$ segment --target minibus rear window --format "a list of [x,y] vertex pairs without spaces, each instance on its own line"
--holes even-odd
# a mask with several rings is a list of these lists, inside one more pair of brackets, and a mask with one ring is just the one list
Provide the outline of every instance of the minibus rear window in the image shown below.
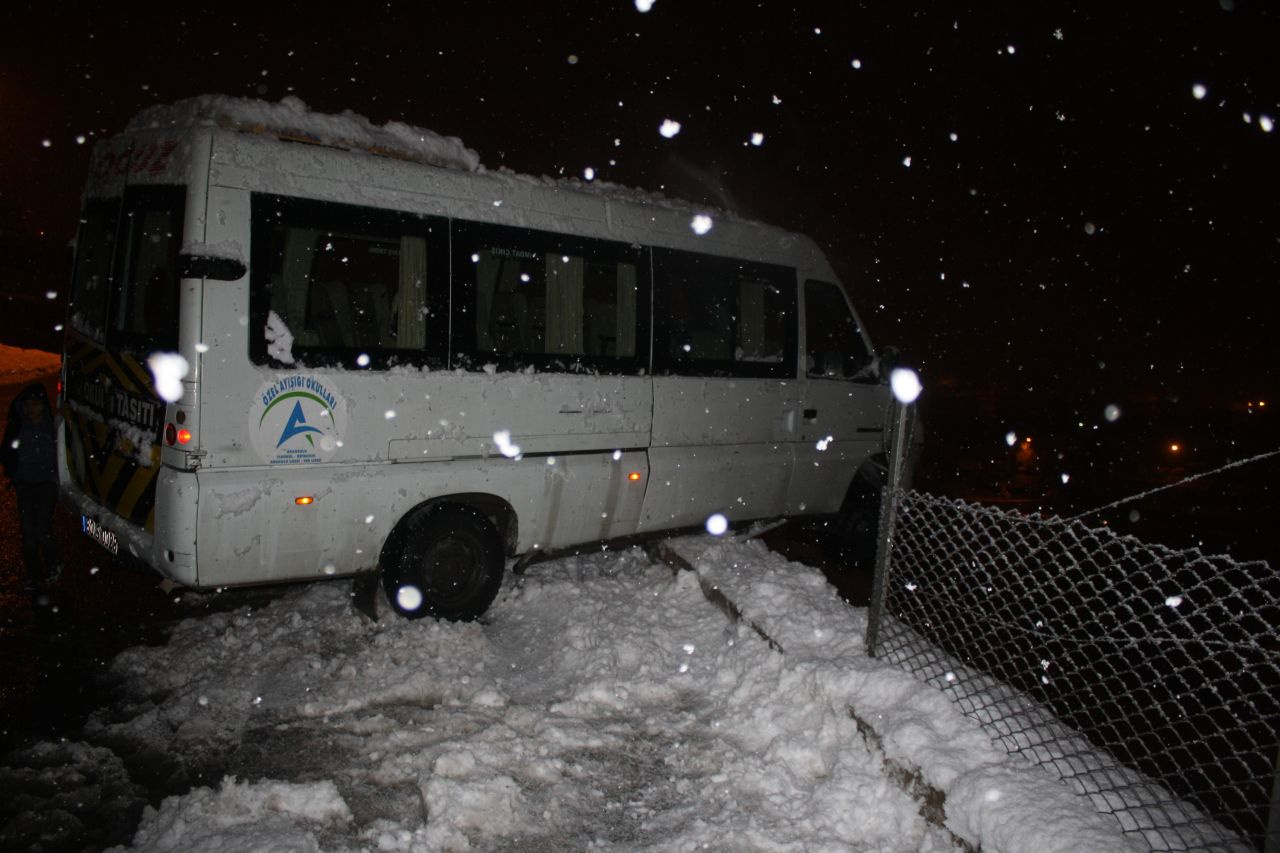
[[127,189],[119,221],[114,268],[114,288],[110,302],[108,334],[114,345],[130,350],[176,349],[178,338],[178,296],[179,274],[178,256],[183,237],[183,212],[185,193],[182,187],[153,186]]

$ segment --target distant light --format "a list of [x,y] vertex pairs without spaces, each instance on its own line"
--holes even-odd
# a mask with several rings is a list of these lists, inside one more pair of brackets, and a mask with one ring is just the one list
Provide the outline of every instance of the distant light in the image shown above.
[[662,123],[659,129],[660,134],[666,138],[672,138],[678,134],[681,130],[681,124],[677,121],[667,118]]
[[295,504],[302,506],[313,504],[315,500],[313,496],[299,496],[294,499]]
[[641,480],[642,476],[640,472],[636,471],[631,471],[627,476],[628,480],[632,482],[637,482]]
[[697,214],[692,219],[690,225],[693,231],[699,235],[704,235],[712,229],[713,225],[713,221],[711,217],[705,214]]
[[728,520],[723,514],[715,513],[707,518],[706,523],[706,529],[711,535],[720,536],[724,534],[728,528]]
[[915,371],[908,368],[894,368],[890,376],[890,386],[896,399],[903,404],[910,404],[915,402],[923,390],[918,376]]
[[1197,83],[1192,86],[1192,93],[1195,99],[1202,100],[1207,96],[1207,86]]

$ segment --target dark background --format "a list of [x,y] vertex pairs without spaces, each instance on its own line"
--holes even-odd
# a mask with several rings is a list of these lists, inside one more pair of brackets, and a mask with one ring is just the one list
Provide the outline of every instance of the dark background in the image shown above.
[[[600,180],[662,192],[810,234],[826,249],[877,344],[897,344],[921,374],[928,441],[917,484],[945,494],[1073,515],[1280,446],[1276,418],[1260,405],[1277,387],[1275,287],[1280,269],[1279,134],[1264,129],[1280,116],[1277,8],[1250,0],[1199,0],[1178,4],[954,3],[762,3],[658,0],[646,14],[629,2],[502,3],[234,4],[190,11],[159,4],[10,3],[0,39],[0,342],[56,350],[80,190],[93,141],[117,132],[143,107],[209,92],[276,101],[293,94],[319,112],[353,111],[379,124],[394,119],[462,138],[488,168],[579,179],[590,166]],[[1093,517],[1174,544],[1203,544],[1249,557],[1268,553],[1277,464],[1274,456]],[[673,140],[657,133],[666,117],[684,125]]]

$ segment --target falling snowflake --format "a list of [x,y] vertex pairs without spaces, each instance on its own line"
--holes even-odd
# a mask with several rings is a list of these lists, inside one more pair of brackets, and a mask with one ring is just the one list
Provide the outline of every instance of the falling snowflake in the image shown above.
[[754,132],[751,136],[750,141],[751,145],[758,147],[762,145],[764,140],[764,134],[760,132]]
[[415,611],[421,607],[423,603],[423,597],[422,593],[416,586],[410,585],[403,585],[397,591],[396,596],[397,602],[401,609],[408,611]]
[[1207,94],[1207,87],[1199,83],[1193,84],[1192,91],[1193,97],[1198,100],[1203,100]]
[[681,130],[681,123],[668,118],[663,120],[660,126],[659,131],[662,136],[666,138],[674,138]]
[[189,365],[185,358],[176,353],[156,352],[149,357],[147,362],[154,378],[156,391],[161,398],[170,403],[177,403],[183,396],[182,381],[189,372]]
[[511,436],[509,431],[504,430],[493,433],[493,441],[503,455],[508,458],[518,459],[521,455],[521,448],[511,442]]
[[707,532],[714,536],[721,536],[728,530],[728,520],[723,514],[715,513],[708,517],[705,524]]
[[694,216],[690,223],[693,231],[699,235],[704,235],[710,231],[713,225],[713,221],[711,217],[705,214],[699,214]]
[[918,376],[915,371],[908,368],[895,368],[890,375],[890,386],[896,399],[903,404],[913,404],[923,390]]

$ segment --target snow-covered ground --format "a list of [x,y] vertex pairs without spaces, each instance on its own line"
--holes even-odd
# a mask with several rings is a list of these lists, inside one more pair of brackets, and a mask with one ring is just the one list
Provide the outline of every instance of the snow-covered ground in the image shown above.
[[[268,606],[206,616],[179,624],[166,647],[128,649],[112,665],[124,688],[123,698],[93,717],[84,744],[47,744],[46,775],[62,775],[59,796],[74,798],[65,764],[84,763],[80,777],[102,797],[118,760],[100,745],[161,757],[184,772],[223,780],[147,808],[131,849],[146,851],[313,850],[804,850],[938,851],[959,849],[958,839],[988,851],[1131,850],[1134,842],[1065,786],[998,748],[942,694],[863,654],[864,610],[847,607],[815,569],[786,561],[752,538],[732,536],[680,539],[669,546],[697,570],[676,572],[637,549],[546,561],[506,587],[482,624],[407,621],[388,613],[375,623],[351,608],[348,582],[317,583],[292,589]],[[945,793],[945,829],[921,818],[921,805],[886,774],[886,759]],[[879,736],[865,738],[859,719]]]

